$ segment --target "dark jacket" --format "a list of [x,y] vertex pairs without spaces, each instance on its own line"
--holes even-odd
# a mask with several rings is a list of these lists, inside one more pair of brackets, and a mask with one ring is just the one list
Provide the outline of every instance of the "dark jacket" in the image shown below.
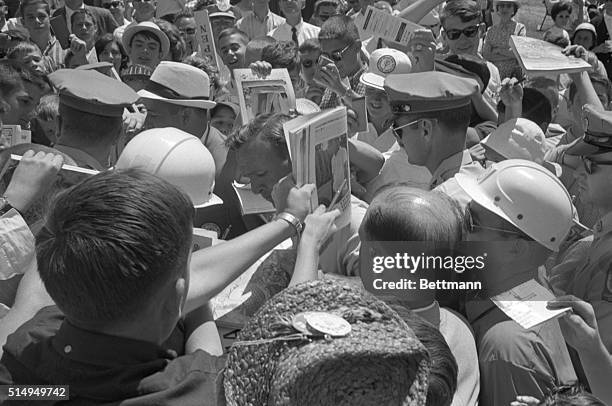
[[[608,30],[606,26],[604,18],[602,13],[594,18],[591,22],[595,28],[597,33],[597,40],[596,45],[600,45],[606,41],[612,39]],[[598,53],[597,55],[599,59],[604,65],[608,75],[608,78],[612,80],[612,53]]]

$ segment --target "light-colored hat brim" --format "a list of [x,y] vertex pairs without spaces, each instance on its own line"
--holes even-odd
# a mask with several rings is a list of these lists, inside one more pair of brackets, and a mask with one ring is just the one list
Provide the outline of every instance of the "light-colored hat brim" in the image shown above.
[[455,178],[460,187],[467,193],[470,198],[480,205],[507,221],[511,224],[518,228],[518,227],[498,206],[494,204],[494,201],[485,194],[479,185],[477,179],[473,176],[457,173]]
[[150,99],[163,101],[171,104],[189,107],[204,109],[211,109],[216,106],[216,102],[208,100],[201,100],[179,99],[170,99],[162,97],[156,94],[143,89],[137,92],[140,97]]
[[159,28],[152,27],[135,24],[126,28],[122,37],[122,43],[125,49],[130,48],[130,44],[134,36],[138,33],[143,31],[147,31],[152,33],[160,40],[161,44],[162,52],[164,58],[169,54],[170,48],[170,43],[168,38],[166,34]]
[[196,209],[200,209],[215,205],[221,205],[224,203],[223,200],[214,194],[211,194],[211,198],[206,202],[198,205],[194,205],[195,210]]
[[365,72],[360,78],[360,82],[367,86],[380,90],[384,90],[384,83],[385,79],[383,76],[375,74],[370,72]]

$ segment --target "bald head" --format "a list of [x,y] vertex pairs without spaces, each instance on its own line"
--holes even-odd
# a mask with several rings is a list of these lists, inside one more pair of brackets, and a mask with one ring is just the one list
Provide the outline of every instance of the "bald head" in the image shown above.
[[453,244],[462,240],[463,228],[463,216],[459,207],[451,198],[442,193],[418,189],[405,186],[396,186],[384,190],[377,195],[369,206],[362,224],[362,234],[365,239],[372,241],[427,241],[446,242]]

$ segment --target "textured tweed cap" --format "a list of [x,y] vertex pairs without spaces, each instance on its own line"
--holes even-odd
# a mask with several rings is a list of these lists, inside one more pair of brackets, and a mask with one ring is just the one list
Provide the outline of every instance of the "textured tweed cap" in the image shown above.
[[[425,405],[428,382],[429,360],[426,350],[400,316],[383,302],[359,288],[347,286],[335,281],[321,280],[304,283],[286,289],[268,301],[239,334],[238,341],[230,350],[224,376],[225,397],[228,406],[262,406],[266,405],[283,406],[413,406]],[[350,332],[342,337],[315,337],[310,340],[286,340],[287,336],[298,333],[291,328],[293,316],[305,312],[323,312],[344,318],[350,325]]]

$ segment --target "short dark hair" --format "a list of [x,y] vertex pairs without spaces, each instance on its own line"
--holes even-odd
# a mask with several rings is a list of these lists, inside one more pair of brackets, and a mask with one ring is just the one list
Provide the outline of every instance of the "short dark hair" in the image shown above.
[[158,36],[151,32],[149,31],[144,30],[136,32],[130,39],[129,46],[130,48],[131,46],[132,48],[134,39],[138,36],[144,37],[147,40],[153,40],[157,43],[159,44],[159,48],[161,53],[162,47],[161,42]]
[[172,61],[176,62],[180,62],[185,55],[187,48],[186,42],[182,36],[180,30],[173,24],[163,19],[159,19],[155,18],[153,21],[164,33],[167,37],[169,41],[170,51],[170,57]]
[[460,18],[462,22],[469,22],[474,20],[478,20],[479,24],[482,20],[482,15],[480,7],[477,2],[470,0],[454,0],[447,2],[440,15],[441,25],[444,27],[446,19],[454,16]]
[[25,8],[34,5],[40,5],[44,6],[45,10],[49,16],[51,14],[50,7],[48,2],[44,0],[22,0],[19,4],[19,8],[18,10],[21,17],[25,17]]
[[567,11],[570,15],[572,12],[572,6],[571,2],[563,0],[553,4],[550,13],[553,20],[555,20],[558,15],[559,14],[564,11]]
[[605,406],[605,404],[594,395],[586,391],[579,385],[574,385],[570,387],[559,387],[554,389],[544,398],[540,404],[542,406]]
[[238,35],[243,40],[245,44],[249,44],[249,38],[247,34],[237,28],[233,27],[231,27],[223,30],[219,33],[218,42],[221,42],[222,39],[229,36],[234,35]]
[[134,169],[123,171],[107,171],[94,176],[61,194],[52,205],[47,221],[36,238],[36,250],[41,279],[50,295],[69,320],[87,323],[110,323],[129,320],[143,308],[160,287],[178,275],[186,264],[191,245],[193,213],[191,200],[182,192],[167,182],[151,174]]
[[112,143],[120,133],[123,123],[122,117],[112,117],[102,116],[78,110],[65,104],[59,104],[59,116],[60,132],[69,132],[73,134],[77,134],[84,139],[99,142],[104,141]]
[[0,60],[0,93],[7,95],[15,91],[20,88],[25,81],[31,83],[43,89],[47,86],[46,77],[17,60]]
[[42,52],[40,50],[37,45],[32,42],[28,41],[20,41],[7,52],[6,58],[14,60],[22,61],[25,55],[29,54],[31,52],[36,52],[42,56]]
[[300,68],[299,55],[297,45],[292,41],[280,41],[264,47],[262,51],[261,60],[270,63],[273,68],[285,68],[290,72]]
[[426,401],[426,406],[450,406],[457,388],[458,370],[458,366],[455,358],[444,337],[440,331],[424,319],[413,312],[400,305],[394,304],[390,306],[397,312],[413,331],[419,341],[424,345],[428,352],[431,364],[429,378],[429,383]]
[[[405,186],[391,186],[378,192],[372,201],[366,213],[362,223],[363,230],[370,240],[377,241],[424,241],[448,243],[452,246],[462,239],[465,228],[463,213],[454,200],[442,193],[432,192]],[[416,216],[414,201],[415,197],[430,202],[430,206],[419,206],[419,211]]]
[[274,146],[282,159],[289,159],[289,153],[284,134],[283,124],[292,118],[284,113],[276,113],[274,114],[263,114],[258,116],[253,120],[229,136],[226,141],[226,145],[231,149],[236,151],[249,142],[258,138],[267,142]]
[[544,124],[550,124],[552,120],[552,106],[548,98],[539,90],[532,88],[524,88],[523,91],[524,92],[522,104],[522,118],[530,120],[536,123],[540,127]]
[[322,24],[318,39],[320,40],[331,40],[342,39],[354,42],[358,42],[360,38],[358,29],[353,19],[345,15],[335,15],[330,17]]

